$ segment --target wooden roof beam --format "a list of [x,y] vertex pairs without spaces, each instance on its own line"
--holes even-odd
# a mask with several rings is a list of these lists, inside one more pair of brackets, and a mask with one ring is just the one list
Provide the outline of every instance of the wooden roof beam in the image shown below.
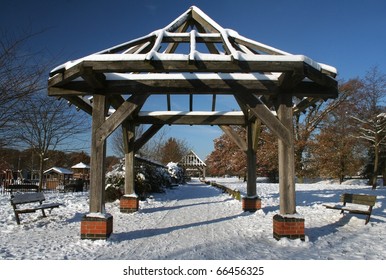
[[221,111],[213,112],[210,111],[206,112],[199,112],[195,111],[191,112],[171,111],[154,111],[150,112],[139,112],[137,116],[135,117],[134,122],[138,124],[154,124],[173,125],[171,124],[180,125],[245,125],[245,118],[243,113],[234,111],[230,112],[219,112]]
[[90,67],[83,67],[81,70],[81,77],[94,89],[101,89],[105,87],[106,77],[103,73],[93,72],[92,68]]
[[70,102],[72,104],[83,111],[90,115],[92,115],[92,110],[93,112],[92,105],[84,100],[80,97],[76,96],[64,96],[64,98]]
[[102,141],[108,137],[112,132],[126,120],[133,117],[133,114],[137,112],[143,105],[149,95],[145,94],[146,95],[133,95],[129,98],[98,128],[96,132],[96,137]]
[[[176,42],[168,44],[167,49],[166,47],[165,53],[174,53],[177,48],[179,44],[178,42]],[[177,32],[185,32],[189,26],[189,23],[187,21],[182,24],[178,28],[176,31]],[[167,39],[166,37],[165,39]]]
[[164,126],[161,124],[154,124],[148,128],[136,141],[135,139],[134,148],[134,152],[138,152],[151,138]]
[[297,69],[293,71],[291,71],[283,72],[278,79],[279,83],[279,86],[281,90],[290,90],[292,89],[302,81],[305,77],[304,73],[303,73],[302,69]]
[[226,125],[221,125],[219,126],[228,137],[243,151],[246,152],[248,149],[247,142],[238,135],[230,126]]
[[[189,73],[178,73],[176,74],[128,74],[119,76],[119,74],[106,74],[107,78],[103,88],[98,88],[98,93],[119,94],[126,94],[132,92],[141,93],[146,92],[166,94],[171,93],[232,93],[237,91],[244,92],[259,92],[263,94],[276,94],[278,87],[274,77],[262,76],[260,77],[253,74],[209,74],[199,73],[195,74]],[[78,79],[69,83],[62,87],[70,90],[66,94],[72,94],[71,89],[75,89],[72,93],[78,95],[82,92],[93,92],[95,88],[89,84],[93,82]],[[60,91],[51,90],[50,95],[55,95],[60,94]]]
[[[66,81],[80,76],[82,67],[90,67],[95,71],[106,73],[155,72],[221,72],[225,73],[244,72],[280,72],[291,71],[294,69],[303,67],[305,56],[293,55],[285,56],[259,55],[249,56],[245,54],[241,57],[237,64],[230,55],[199,54],[201,56],[195,59],[196,63],[192,64],[189,59],[189,55],[180,54],[160,53],[153,51],[146,54],[137,54],[133,55],[119,54],[100,54],[92,55],[56,68],[50,74],[52,78],[57,73],[63,73],[63,77],[59,77],[59,81]],[[325,75],[316,69],[321,75]]]
[[260,119],[275,135],[283,141],[286,145],[291,146],[289,139],[291,139],[290,134],[288,130],[280,121],[272,111],[263,103],[261,101],[257,96],[250,94],[237,94],[238,98],[246,105],[249,107],[250,112]]

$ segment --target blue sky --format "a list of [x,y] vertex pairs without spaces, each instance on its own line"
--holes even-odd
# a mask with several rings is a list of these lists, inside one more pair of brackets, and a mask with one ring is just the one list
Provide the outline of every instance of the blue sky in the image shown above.
[[[303,54],[317,61],[334,66],[338,69],[340,79],[348,79],[364,75],[371,66],[378,66],[382,72],[386,72],[386,0],[322,0],[318,1],[292,0],[261,1],[257,0],[199,0],[195,1],[185,0],[125,0],[111,0],[107,1],[93,0],[37,0],[33,1],[21,0],[0,0],[0,30],[6,30],[11,34],[41,32],[31,40],[30,48],[42,51],[58,64],[81,57],[147,34],[165,26],[193,5],[197,6],[224,28],[234,29],[241,35],[294,54]],[[168,127],[169,135],[185,139],[203,160],[213,149],[213,139],[222,134],[218,128],[200,126]]]

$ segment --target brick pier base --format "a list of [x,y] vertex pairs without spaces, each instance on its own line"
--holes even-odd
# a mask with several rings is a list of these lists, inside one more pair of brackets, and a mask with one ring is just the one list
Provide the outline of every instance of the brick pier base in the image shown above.
[[243,211],[255,212],[256,211],[260,209],[261,209],[261,199],[257,197],[251,197],[253,198],[247,197],[243,197],[242,200],[242,207]]
[[130,213],[137,212],[139,208],[139,198],[135,196],[125,196],[125,195],[121,197],[120,202],[120,212],[125,213]]
[[107,239],[111,234],[113,230],[113,216],[109,214],[90,214],[84,215],[81,221],[81,239],[93,239],[91,240]]
[[305,242],[305,234],[304,219],[302,218],[293,217],[289,216],[289,217],[276,214],[273,218],[273,237],[277,240],[279,240],[284,237],[291,239],[300,239]]

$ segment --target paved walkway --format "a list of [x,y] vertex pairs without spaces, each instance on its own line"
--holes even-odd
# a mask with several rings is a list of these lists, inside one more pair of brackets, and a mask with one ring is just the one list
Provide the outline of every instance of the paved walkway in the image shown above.
[[111,239],[121,242],[132,242],[132,253],[122,252],[121,259],[139,256],[147,256],[153,259],[172,259],[177,258],[198,259],[216,259],[216,251],[207,250],[209,246],[223,242],[229,242],[238,236],[239,229],[235,223],[236,220],[248,215],[242,211],[240,202],[234,199],[215,188],[199,183],[194,183],[179,187],[171,191],[166,195],[158,195],[156,200],[150,200],[141,204],[139,212],[129,217],[120,214],[118,218],[133,219],[133,223],[139,223],[134,228],[128,231],[121,227],[119,220],[115,222],[114,235]]

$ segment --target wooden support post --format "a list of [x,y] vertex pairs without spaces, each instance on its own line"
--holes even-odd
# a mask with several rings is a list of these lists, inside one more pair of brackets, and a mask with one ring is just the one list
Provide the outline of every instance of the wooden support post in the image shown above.
[[92,126],[91,156],[90,185],[90,213],[105,213],[105,195],[104,191],[105,187],[105,167],[106,145],[106,141],[100,139],[96,136],[96,132],[99,127],[104,123],[107,110],[106,97],[103,95],[94,94],[93,99]]
[[253,148],[253,125],[249,122],[248,121],[247,130],[247,196],[250,197],[255,197],[256,195],[256,152]]
[[257,196],[256,187],[256,151],[254,148],[254,124],[248,121],[247,130],[247,151],[246,149],[247,157],[247,196],[242,198],[242,209],[245,211],[253,212],[261,208],[261,199]]
[[279,119],[286,128],[288,132],[289,138],[285,141],[279,138],[278,142],[279,162],[279,181],[280,203],[280,214],[284,215],[287,214],[295,214],[296,212],[295,180],[295,169],[294,150],[293,127],[293,120],[292,99],[292,95],[281,94],[279,98],[279,105],[277,113]]
[[135,125],[133,122],[125,121],[122,125],[124,138],[125,154],[125,176],[124,195],[120,201],[120,211],[124,213],[130,213],[138,211],[139,205],[139,199],[135,191],[135,172],[134,168],[135,154]]
[[94,94],[93,99],[92,122],[91,160],[90,181],[90,201],[89,207],[90,213],[83,216],[81,223],[81,239],[107,239],[111,234],[113,230],[113,217],[105,212],[105,168],[106,146],[106,140],[98,137],[96,132],[99,127],[104,123],[107,111],[107,106],[106,97],[103,95]]
[[261,121],[260,119],[256,119],[253,124],[253,135],[252,133],[253,139],[253,150],[256,152],[258,148],[259,140],[261,133],[261,125],[262,127]]
[[279,102],[277,114],[279,119],[289,132],[289,138],[284,141],[279,138],[278,142],[279,156],[279,181],[280,203],[280,214],[275,215],[273,218],[273,237],[278,240],[282,238],[297,239],[305,240],[305,223],[304,218],[296,214],[295,173],[294,147],[293,126],[292,96],[282,93],[279,98]]
[[123,128],[125,132],[125,149],[125,194],[133,194],[135,193],[134,184],[134,157],[135,153],[134,149],[135,133],[135,126],[134,124],[129,122],[125,122]]

